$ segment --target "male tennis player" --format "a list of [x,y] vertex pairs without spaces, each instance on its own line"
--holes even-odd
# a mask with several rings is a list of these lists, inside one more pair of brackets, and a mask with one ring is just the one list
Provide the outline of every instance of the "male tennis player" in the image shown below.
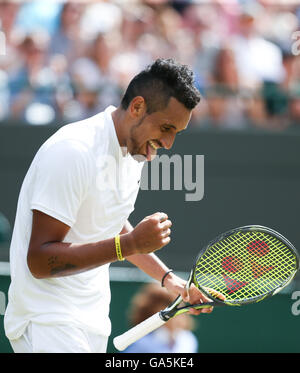
[[[5,331],[15,352],[105,352],[111,329],[109,317],[110,290],[109,283],[109,264],[125,258],[158,281],[163,280],[163,284],[171,293],[183,295],[185,300],[197,303],[207,299],[196,287],[191,288],[188,295],[184,287],[185,281],[173,274],[153,252],[170,243],[171,223],[166,214],[159,212],[145,218],[133,229],[127,219],[134,208],[143,164],[140,158],[151,160],[159,148],[170,149],[177,133],[186,129],[193,109],[200,100],[199,93],[193,84],[193,74],[187,67],[170,60],[159,59],[131,81],[119,107],[108,107],[105,111],[85,120],[64,126],[45,142],[38,151],[26,175],[20,192],[10,252],[11,280],[8,305],[5,316]],[[113,188],[105,185],[104,171],[107,178],[114,180],[117,170],[119,183]],[[115,166],[105,170],[106,159],[115,159]],[[210,308],[201,312],[211,312]],[[193,311],[196,315],[202,311]]]

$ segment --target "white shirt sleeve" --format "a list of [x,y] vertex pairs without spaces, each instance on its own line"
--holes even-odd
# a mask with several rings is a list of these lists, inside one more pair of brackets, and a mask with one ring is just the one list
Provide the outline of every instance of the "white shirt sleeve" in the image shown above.
[[30,206],[31,210],[36,209],[61,221],[71,227],[75,223],[77,214],[83,200],[84,200],[90,185],[91,177],[91,160],[88,151],[83,145],[76,141],[62,141],[51,145],[41,153],[37,162],[34,181],[32,197]]

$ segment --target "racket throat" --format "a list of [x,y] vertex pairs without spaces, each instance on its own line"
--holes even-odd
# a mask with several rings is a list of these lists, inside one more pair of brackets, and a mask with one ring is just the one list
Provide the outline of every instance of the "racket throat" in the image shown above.
[[165,322],[166,322],[172,318],[176,314],[176,310],[166,311],[168,310],[163,310],[159,312],[159,317]]
[[180,296],[178,296],[172,304],[163,310],[159,312],[159,315],[162,320],[166,322],[167,321],[176,315],[178,311],[178,306],[182,301],[182,297]]

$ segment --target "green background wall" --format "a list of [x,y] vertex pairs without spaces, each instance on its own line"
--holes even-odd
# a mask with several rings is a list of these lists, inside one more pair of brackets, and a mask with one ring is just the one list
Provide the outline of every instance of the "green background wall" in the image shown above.
[[[136,208],[130,219],[134,225],[145,216],[157,211],[165,211],[173,222],[171,243],[156,254],[172,268],[181,272],[189,270],[199,249],[218,234],[231,228],[249,224],[265,225],[279,231],[293,242],[296,247],[300,248],[299,219],[300,195],[300,137],[298,133],[233,132],[203,131],[191,129],[179,137],[169,154],[194,155],[205,155],[204,199],[194,202],[185,202],[185,191],[141,191],[136,202]],[[205,315],[197,318],[198,326],[196,332],[200,340],[200,351],[207,352],[300,352],[300,317],[291,314],[291,291],[300,290],[299,280],[293,282],[286,294],[280,295],[259,304],[236,309],[217,309],[210,315]],[[52,127],[36,127],[11,125],[0,127],[0,209],[13,225],[19,189],[27,169],[37,149],[58,128]],[[137,289],[140,283],[112,282],[112,296],[111,313],[113,324],[113,336],[127,329],[126,309],[132,295]],[[3,335],[1,321],[0,328],[0,351],[5,352],[9,346]],[[9,277],[1,276],[0,281],[0,290],[5,292],[9,282]],[[3,248],[0,251],[0,261],[8,261],[8,250]],[[114,351],[111,342],[108,351]]]
[[[135,224],[147,215],[157,211],[166,211],[173,222],[172,241],[168,246],[159,252],[160,256],[176,269],[185,271],[189,269],[200,247],[220,233],[234,227],[250,224],[257,224],[269,226],[287,236],[296,247],[300,247],[299,222],[300,192],[300,133],[278,133],[227,131],[223,132],[192,130],[179,136],[169,154],[192,155],[205,155],[204,199],[194,202],[185,202],[186,191],[149,191],[141,190],[137,199],[136,208],[131,217],[131,222]],[[32,126],[0,126],[0,209],[13,225],[19,189],[28,167],[39,147],[58,128],[45,126],[31,127]],[[2,250],[0,260],[5,260],[5,254]]]
[[[199,342],[199,352],[212,353],[273,353],[278,352],[291,353],[300,352],[300,316],[293,315],[290,308],[295,301],[287,294],[275,296],[260,303],[241,307],[215,307],[214,311],[208,315],[203,314],[194,318],[196,323],[196,328],[194,332],[198,338]],[[129,327],[126,316],[128,301],[139,288],[142,284],[136,283],[127,284],[129,283],[114,282],[112,285],[112,294],[111,315],[113,328],[108,347],[109,352],[114,352],[116,351],[112,343],[113,337],[125,331]]]
[[[291,307],[294,301],[287,293],[282,295],[278,295],[261,303],[240,307],[227,307],[215,308],[212,314],[206,315],[201,315],[195,318],[196,328],[194,332],[199,341],[199,352],[214,353],[300,353],[300,316],[294,316],[291,311]],[[121,282],[113,281],[111,285],[112,297],[111,308],[112,334],[109,340],[108,348],[108,352],[117,352],[114,347],[112,341],[114,337],[127,330],[129,326],[127,319],[127,311],[130,299],[143,284],[138,282]],[[4,334],[3,323],[3,316],[0,316],[0,353],[5,353],[12,352],[10,345]],[[0,276],[0,290],[6,293],[9,285],[9,276]]]

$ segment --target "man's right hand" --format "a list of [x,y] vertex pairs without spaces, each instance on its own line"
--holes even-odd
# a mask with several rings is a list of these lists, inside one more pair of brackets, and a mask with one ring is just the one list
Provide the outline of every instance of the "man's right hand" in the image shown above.
[[168,218],[167,214],[160,212],[158,212],[144,218],[128,235],[130,235],[130,240],[132,244],[132,248],[135,254],[147,254],[155,251],[162,248],[170,242],[171,238],[170,238],[172,222]]

